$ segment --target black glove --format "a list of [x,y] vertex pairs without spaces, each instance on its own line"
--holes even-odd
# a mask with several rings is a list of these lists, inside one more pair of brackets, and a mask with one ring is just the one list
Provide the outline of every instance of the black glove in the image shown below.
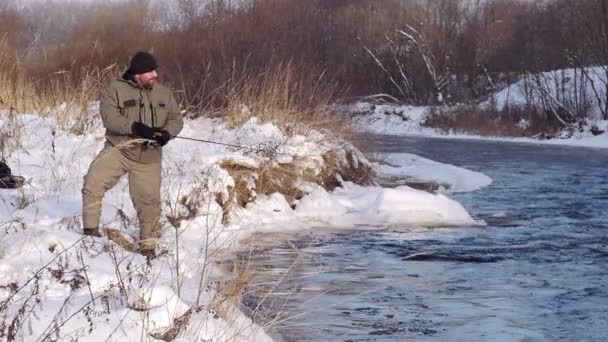
[[137,136],[142,138],[151,140],[155,140],[155,130],[151,127],[137,121],[132,123],[131,129],[132,133]]
[[160,146],[164,146],[168,143],[172,136],[171,135],[168,131],[158,128],[154,128],[154,139]]

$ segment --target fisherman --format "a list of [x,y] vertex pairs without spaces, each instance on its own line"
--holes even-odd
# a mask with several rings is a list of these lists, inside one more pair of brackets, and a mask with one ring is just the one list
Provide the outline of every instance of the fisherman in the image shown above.
[[102,237],[99,229],[103,195],[114,186],[124,174],[128,174],[130,196],[137,213],[140,229],[140,237],[136,245],[137,251],[146,256],[154,258],[157,242],[160,237],[161,193],[161,173],[162,147],[179,134],[183,126],[183,121],[177,102],[169,89],[157,82],[157,61],[151,54],[139,51],[132,56],[128,68],[119,79],[111,81],[101,96],[100,111],[103,124],[106,130],[106,141],[103,148],[92,162],[85,177],[82,190],[83,200],[83,234],[91,236]]

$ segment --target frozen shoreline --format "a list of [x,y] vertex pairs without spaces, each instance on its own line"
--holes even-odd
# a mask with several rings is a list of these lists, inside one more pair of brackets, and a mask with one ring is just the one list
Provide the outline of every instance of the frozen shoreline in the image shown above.
[[[0,111],[0,125],[16,137],[5,146],[10,150],[7,161],[15,174],[26,176],[26,185],[20,190],[1,190],[0,213],[4,234],[0,242],[0,276],[1,280],[0,301],[6,301],[6,319],[13,320],[26,303],[24,324],[33,328],[17,331],[25,338],[35,338],[47,334],[54,324],[63,324],[59,336],[93,341],[112,335],[112,341],[127,341],[140,338],[143,330],[146,340],[153,341],[187,314],[190,322],[177,337],[222,340],[222,336],[230,336],[237,341],[265,341],[271,338],[226,298],[220,281],[230,277],[215,265],[219,251],[235,247],[239,240],[258,232],[284,232],[315,229],[320,226],[336,229],[351,229],[361,224],[373,226],[394,225],[455,226],[485,224],[473,219],[462,205],[448,197],[451,192],[475,190],[492,182],[487,176],[411,155],[394,155],[390,166],[375,165],[380,172],[399,177],[416,177],[424,175],[429,179],[450,185],[450,189],[434,194],[404,186],[388,189],[377,186],[362,186],[347,182],[330,193],[317,184],[301,184],[305,195],[296,202],[295,210],[283,194],[259,195],[244,208],[234,208],[231,223],[222,222],[224,210],[216,198],[230,198],[226,190],[236,182],[220,165],[225,158],[254,166],[266,162],[266,158],[227,147],[174,140],[165,148],[163,178],[163,214],[187,217],[192,209],[185,203],[194,203],[198,209],[193,218],[183,219],[176,230],[166,221],[160,248],[166,252],[148,266],[144,257],[123,250],[106,239],[83,238],[80,227],[82,178],[90,162],[103,145],[103,130],[97,121],[84,135],[77,135],[59,127],[53,119],[32,115],[20,115],[15,119]],[[281,163],[298,161],[319,170],[323,161],[320,154],[332,146],[315,132],[308,136],[286,136],[275,126],[252,119],[241,127],[229,129],[221,121],[201,118],[187,121],[182,135],[247,146],[273,146],[308,159],[279,157]],[[128,194],[126,176],[104,197],[102,221],[107,227],[118,228],[133,236],[137,235],[136,215]],[[83,308],[96,313],[94,317],[84,315]],[[27,304],[27,298],[37,298],[37,304]]]
[[[436,130],[422,125],[429,107],[402,106],[396,105],[374,105],[367,103],[357,103],[353,107],[359,114],[353,117],[354,126],[362,133],[381,134],[405,136],[451,139],[457,139],[534,144],[542,144],[597,148],[608,148],[608,133],[595,136],[588,131],[581,133],[577,136],[565,139],[557,139],[539,140],[530,138],[500,137],[483,136],[451,133],[445,134]],[[608,121],[597,121],[596,123],[601,129],[608,130]]]

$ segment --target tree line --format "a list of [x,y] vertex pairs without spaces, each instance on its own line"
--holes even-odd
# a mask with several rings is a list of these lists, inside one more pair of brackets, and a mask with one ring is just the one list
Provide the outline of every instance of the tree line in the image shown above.
[[[339,85],[341,100],[381,94],[404,103],[419,105],[476,101],[523,75],[563,68],[608,64],[608,0],[291,0],[176,0],[172,2],[133,0],[84,3],[64,0],[31,1],[25,5],[11,0],[0,3],[0,34],[7,43],[3,46],[14,50],[15,61],[27,65],[27,72],[43,81],[57,71],[68,72],[77,83],[79,75],[92,67],[102,69],[114,65],[124,66],[135,49],[148,49],[160,57],[162,76],[178,90],[183,102],[199,108],[220,107],[225,103],[226,89],[245,77],[262,75],[278,65],[290,65],[302,89],[313,89],[316,82],[332,82]],[[314,96],[312,91],[301,96]]]

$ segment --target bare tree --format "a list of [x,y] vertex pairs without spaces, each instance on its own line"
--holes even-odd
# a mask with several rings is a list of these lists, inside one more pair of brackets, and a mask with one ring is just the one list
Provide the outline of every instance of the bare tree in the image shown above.
[[433,85],[433,90],[435,94],[436,103],[441,105],[446,104],[445,92],[446,88],[450,81],[450,71],[448,66],[445,64],[441,70],[437,70],[436,66],[437,62],[437,58],[432,53],[425,37],[415,29],[412,26],[406,25],[406,28],[402,30],[398,29],[397,32],[404,36],[410,42],[411,42],[420,54]]

